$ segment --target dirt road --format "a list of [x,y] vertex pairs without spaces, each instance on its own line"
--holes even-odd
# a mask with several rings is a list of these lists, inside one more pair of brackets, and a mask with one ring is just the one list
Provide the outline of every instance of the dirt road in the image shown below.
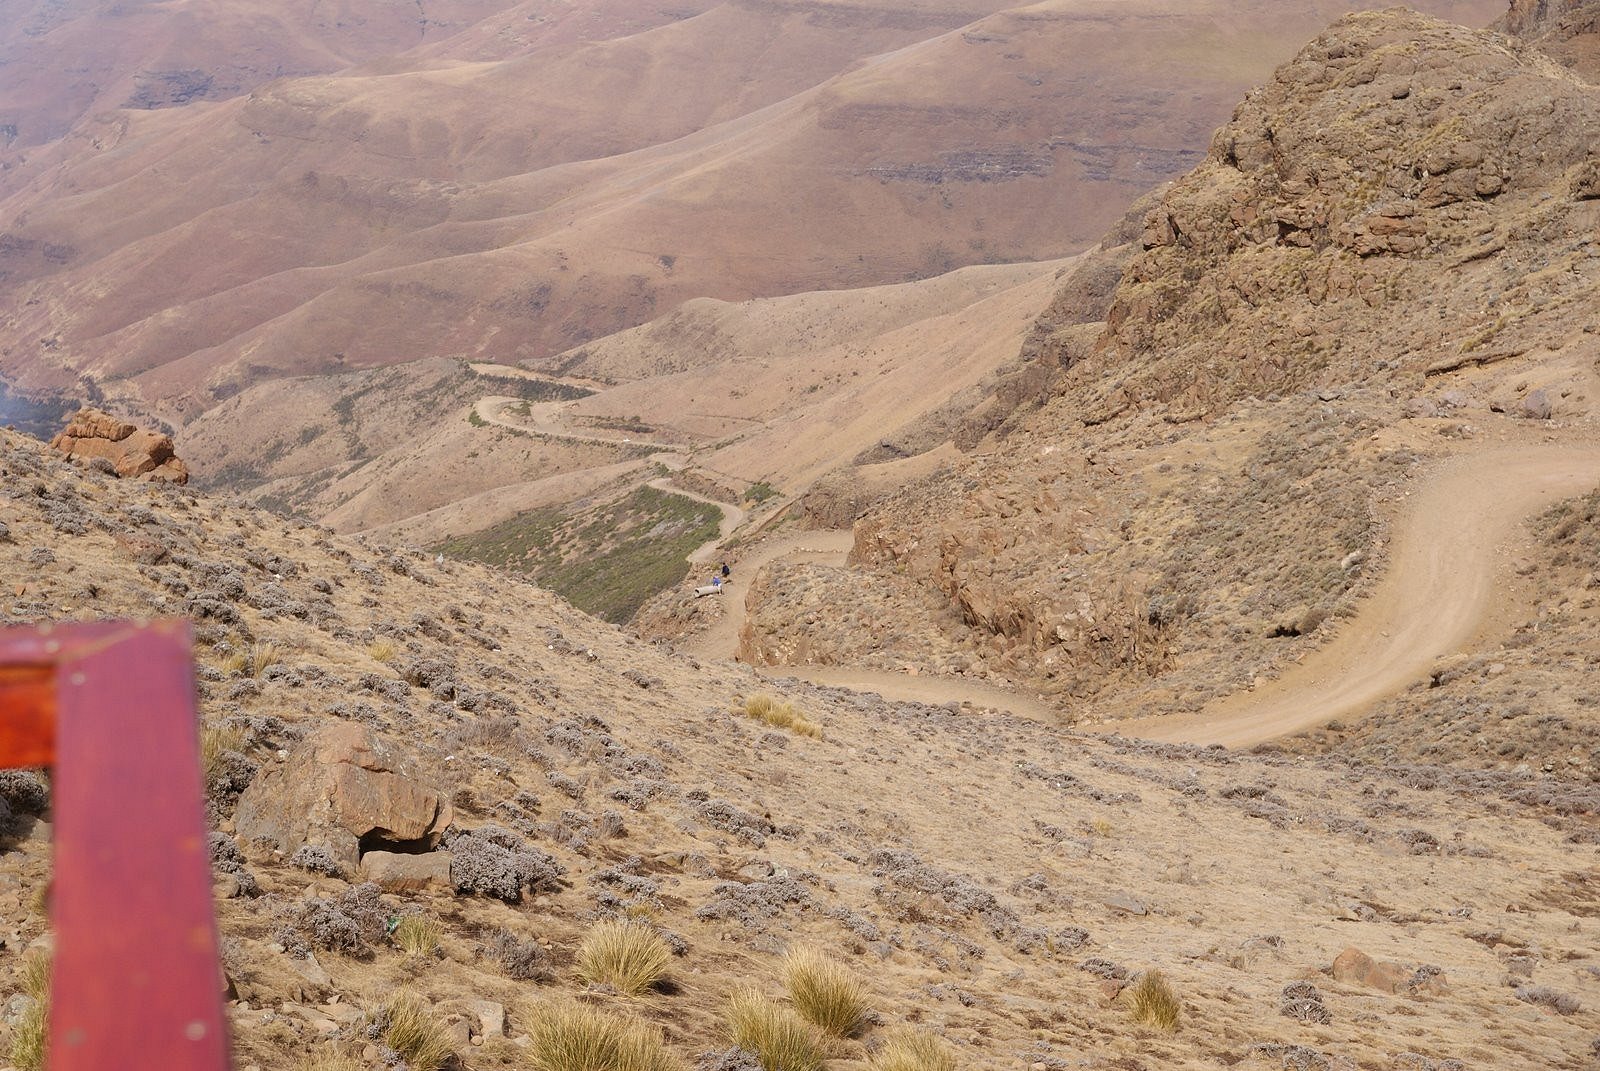
[[[936,676],[918,676],[854,666],[798,666],[764,667],[764,671],[775,677],[789,676],[825,685],[877,693],[889,699],[937,704],[967,702],[1049,722],[1060,721],[1060,713],[1040,699],[976,681]],[[851,531],[809,531],[767,540],[738,560],[733,583],[723,594],[725,614],[703,633],[679,643],[680,648],[704,659],[732,659],[746,617],[745,596],[748,582],[763,567],[778,560],[842,566],[854,540]]]
[[1495,600],[1506,578],[1505,546],[1523,520],[1563,499],[1600,486],[1600,451],[1585,447],[1555,445],[1504,449],[1452,459],[1420,480],[1398,522],[1385,574],[1355,617],[1342,625],[1334,638],[1274,681],[1219,702],[1195,714],[1108,723],[1102,731],[1162,741],[1247,746],[1364,712],[1371,704],[1418,681],[1435,661],[1495,632]]

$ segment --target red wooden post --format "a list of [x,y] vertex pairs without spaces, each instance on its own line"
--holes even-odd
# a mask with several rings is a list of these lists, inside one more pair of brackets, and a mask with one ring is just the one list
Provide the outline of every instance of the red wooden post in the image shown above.
[[197,721],[187,622],[118,622],[0,629],[0,766],[53,764],[54,872],[52,913],[56,932],[49,1049],[51,1071],[225,1071],[228,1056],[196,729]]

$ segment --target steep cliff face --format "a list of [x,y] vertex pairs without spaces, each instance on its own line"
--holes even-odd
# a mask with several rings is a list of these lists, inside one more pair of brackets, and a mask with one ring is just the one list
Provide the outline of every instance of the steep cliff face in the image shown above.
[[[865,577],[911,578],[942,597],[961,619],[970,661],[942,658],[927,669],[1026,680],[1075,712],[1194,709],[1300,655],[1354,607],[1385,551],[1386,527],[1424,460],[1527,434],[1532,418],[1587,421],[1592,374],[1600,196],[1600,99],[1593,86],[1526,43],[1397,10],[1342,19],[1245,100],[1215,138],[1205,163],[1166,192],[1146,216],[1099,324],[1076,323],[1058,310],[1039,328],[1040,351],[1055,368],[1053,397],[939,475],[871,512],[857,524],[855,558]],[[824,662],[869,647],[834,628],[788,645]],[[916,664],[918,645],[943,651],[930,637],[911,637],[874,657],[886,665]],[[764,614],[774,631],[795,617],[770,600]],[[1069,279],[1062,300],[1094,284]]]

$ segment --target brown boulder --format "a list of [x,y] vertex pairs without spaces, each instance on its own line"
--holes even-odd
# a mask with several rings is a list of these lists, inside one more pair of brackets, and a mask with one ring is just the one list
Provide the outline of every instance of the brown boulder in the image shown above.
[[65,429],[52,440],[51,446],[71,458],[88,462],[101,458],[109,462],[119,477],[152,481],[157,480],[185,484],[189,477],[187,467],[176,457],[171,437],[145,430],[97,409],[83,408],[75,414]]
[[1400,992],[1408,978],[1407,972],[1395,964],[1378,961],[1353,947],[1342,951],[1332,964],[1332,976],[1336,981],[1358,985],[1392,994]]
[[365,847],[433,848],[454,816],[449,803],[440,794],[417,779],[411,763],[397,746],[360,725],[339,723],[324,728],[301,743],[283,765],[260,774],[240,798],[235,821],[238,834],[246,839],[270,842],[286,853],[308,844],[326,847],[340,862],[353,869]]
[[451,889],[450,868],[453,856],[448,850],[416,854],[393,853],[384,851],[370,851],[361,857],[360,873],[363,880],[375,883],[386,892],[409,893],[424,891],[431,887]]

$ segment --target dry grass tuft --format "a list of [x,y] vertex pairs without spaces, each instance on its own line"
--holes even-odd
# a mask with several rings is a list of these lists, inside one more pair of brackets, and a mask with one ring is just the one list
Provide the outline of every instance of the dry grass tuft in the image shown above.
[[730,999],[727,1014],[730,1036],[737,1046],[756,1055],[764,1071],[823,1071],[825,1055],[821,1038],[815,1029],[792,1011],[751,990],[734,992]]
[[868,1010],[863,987],[846,966],[816,948],[803,946],[791,950],[784,959],[784,974],[791,1001],[800,1015],[829,1035],[842,1038],[854,1035],[862,1027]]
[[585,936],[578,951],[576,960],[578,976],[589,984],[611,984],[624,995],[637,995],[653,987],[665,977],[673,953],[652,925],[632,919],[599,921]]
[[1136,1021],[1164,1031],[1174,1030],[1180,1017],[1181,1003],[1176,993],[1159,970],[1151,970],[1144,974],[1125,992],[1132,1016]]
[[408,954],[415,956],[428,956],[434,954],[439,947],[442,934],[441,924],[437,920],[421,915],[406,915],[399,920],[392,934],[395,944]]
[[398,657],[399,649],[394,641],[387,639],[381,639],[370,644],[367,650],[370,657],[376,661],[385,664],[390,664]]
[[33,1000],[12,1028],[10,1059],[17,1071],[41,1071],[45,1067],[50,1001],[51,957],[37,952],[24,957],[19,970],[19,983],[23,993]]
[[367,1064],[353,1057],[342,1054],[326,1054],[308,1058],[297,1065],[296,1071],[369,1071]]
[[442,1025],[430,1015],[420,1000],[412,993],[400,992],[389,999],[374,1018],[381,1024],[384,1043],[403,1057],[413,1071],[441,1071],[456,1053]]
[[869,1059],[871,1071],[956,1071],[957,1063],[954,1053],[947,1044],[934,1035],[909,1029],[901,1029],[891,1034],[883,1048]]
[[746,715],[775,727],[787,729],[799,735],[815,738],[823,736],[821,726],[801,715],[791,703],[782,702],[767,694],[761,693],[747,698],[744,709]]
[[236,728],[225,726],[203,726],[200,731],[199,744],[203,770],[207,785],[221,772],[221,763],[223,755],[230,751],[239,751],[243,748],[245,740],[244,732]]
[[248,664],[249,660],[248,652],[241,650],[234,650],[227,654],[223,659],[220,665],[221,671],[228,675],[237,675],[244,671]]
[[268,668],[282,661],[282,655],[280,650],[276,645],[269,643],[255,643],[249,651],[247,668],[249,676],[253,678],[258,677]]
[[659,1030],[636,1019],[626,1018],[576,1003],[559,1003],[535,1007],[531,1015],[529,1054],[534,1071],[684,1071],[684,1063],[665,1048]]

